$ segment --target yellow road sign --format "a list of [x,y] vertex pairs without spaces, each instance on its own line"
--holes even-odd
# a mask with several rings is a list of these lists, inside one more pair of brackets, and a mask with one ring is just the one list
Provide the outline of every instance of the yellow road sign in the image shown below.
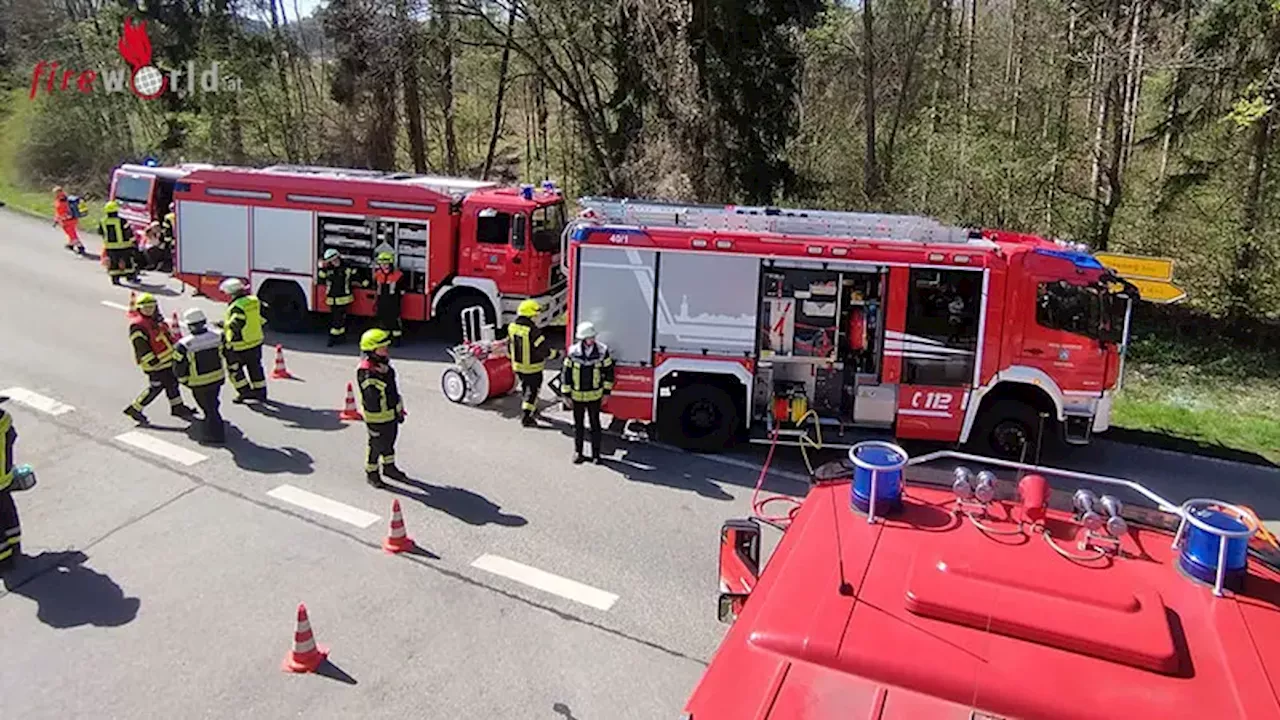
[[1098,261],[1119,275],[1128,279],[1141,279],[1159,281],[1171,281],[1173,274],[1173,259],[1166,258],[1106,253],[1098,253],[1094,255]]
[[1125,278],[1139,290],[1140,296],[1143,301],[1162,304],[1175,302],[1186,297],[1185,291],[1171,283],[1161,281],[1136,278]]

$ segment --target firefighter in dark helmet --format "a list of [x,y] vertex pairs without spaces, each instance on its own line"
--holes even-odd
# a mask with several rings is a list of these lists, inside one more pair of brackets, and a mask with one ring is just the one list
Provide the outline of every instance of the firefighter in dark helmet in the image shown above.
[[584,420],[589,419],[591,428],[592,462],[600,463],[602,432],[600,414],[603,399],[611,393],[614,385],[614,362],[607,345],[596,340],[597,332],[592,322],[582,322],[577,326],[576,341],[566,354],[561,373],[561,392],[572,402],[574,421],[574,464],[583,463]]
[[144,408],[152,402],[163,392],[167,397],[172,415],[189,420],[195,419],[195,412],[183,403],[177,378],[173,370],[174,354],[174,339],[158,308],[157,301],[151,293],[143,293],[137,297],[134,310],[128,313],[129,337],[137,365],[148,377],[148,387],[123,412],[140,425],[148,425],[148,420],[143,413]]
[[363,416],[368,433],[368,448],[365,469],[367,482],[374,487],[383,487],[382,474],[393,480],[406,480],[407,476],[395,465],[395,445],[398,433],[398,425],[404,421],[404,410],[394,371],[391,367],[388,349],[391,343],[391,336],[386,330],[370,329],[363,334],[360,340],[362,358],[357,371],[357,382],[359,386]]
[[546,361],[556,358],[559,354],[549,344],[542,329],[538,327],[535,320],[542,307],[535,299],[526,299],[518,306],[517,317],[508,327],[507,351],[520,384],[522,401],[522,426],[534,427],[539,393],[543,382],[543,373]]
[[108,271],[112,284],[119,285],[122,278],[128,277],[134,282],[138,281],[138,269],[136,265],[136,242],[132,233],[128,226],[119,216],[119,204],[113,199],[105,204],[103,209],[105,217],[99,222],[99,230],[102,235]]
[[318,277],[324,284],[326,292],[326,302],[330,311],[330,325],[328,345],[333,346],[345,341],[347,316],[350,305],[354,302],[355,268],[344,264],[338,250],[330,248],[324,254]]
[[376,257],[377,266],[374,273],[375,297],[375,327],[389,332],[392,339],[392,345],[398,347],[401,343],[403,328],[401,317],[401,301],[404,290],[404,277],[402,272],[394,266],[395,256],[389,252],[382,252]]

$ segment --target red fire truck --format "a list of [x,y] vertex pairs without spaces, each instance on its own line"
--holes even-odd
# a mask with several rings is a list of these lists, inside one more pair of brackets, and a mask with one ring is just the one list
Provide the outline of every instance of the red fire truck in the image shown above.
[[1177,506],[1136,482],[943,451],[909,460],[901,448],[874,441],[855,446],[848,458],[817,468],[810,491],[761,571],[761,525],[754,519],[728,521],[721,529],[719,617],[732,625],[684,708],[683,720],[847,720],[1097,720],[1121,718],[1256,720],[1280,718],[1280,552],[1250,509],[1201,498]]
[[584,197],[582,216],[566,229],[564,257],[570,279],[572,322],[592,320],[617,361],[617,383],[605,409],[617,418],[651,425],[660,439],[694,450],[714,451],[745,435],[763,443],[777,430],[784,443],[846,445],[861,432],[893,433],[897,438],[974,444],[998,455],[1018,457],[1039,434],[1080,445],[1108,427],[1113,393],[1119,381],[1131,305],[1139,294],[1080,247],[1009,232],[949,227],[925,217],[747,207],[712,207]]
[[[177,277],[207,295],[220,298],[219,285],[227,277],[243,278],[266,304],[265,314],[271,327],[284,332],[302,330],[309,312],[326,311],[323,285],[317,282],[318,261],[328,249],[337,249],[347,263],[358,269],[357,281],[370,280],[376,254],[391,251],[409,283],[403,304],[403,319],[418,322],[441,316],[457,336],[465,310],[480,307],[488,324],[505,323],[522,300],[532,297],[541,302],[543,323],[559,321],[565,311],[566,285],[558,256],[565,217],[563,197],[550,182],[513,188],[466,179],[333,168],[278,165],[261,169],[188,165],[174,183],[173,196],[177,222]],[[373,315],[373,290],[357,288],[353,314]],[[118,197],[125,184],[118,174],[115,186]]]
[[186,164],[170,167],[147,164],[123,164],[113,172],[109,196],[120,204],[120,216],[138,232],[143,231],[150,222],[161,219],[171,210],[176,182],[194,170],[214,167],[206,164]]

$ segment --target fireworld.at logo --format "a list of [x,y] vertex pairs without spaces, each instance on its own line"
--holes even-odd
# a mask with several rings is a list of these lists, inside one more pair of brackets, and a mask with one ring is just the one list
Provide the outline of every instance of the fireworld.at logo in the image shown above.
[[116,48],[129,67],[93,70],[60,69],[57,61],[41,61],[34,65],[28,98],[34,99],[42,87],[46,94],[70,90],[73,84],[79,93],[89,93],[96,90],[108,93],[120,93],[126,89],[143,100],[153,100],[171,91],[185,97],[197,93],[240,92],[242,83],[238,77],[220,74],[220,63],[213,60],[206,68],[198,67],[194,61],[187,61],[185,69],[171,69],[166,72],[153,64],[151,44],[144,21],[134,24],[131,17],[126,19]]

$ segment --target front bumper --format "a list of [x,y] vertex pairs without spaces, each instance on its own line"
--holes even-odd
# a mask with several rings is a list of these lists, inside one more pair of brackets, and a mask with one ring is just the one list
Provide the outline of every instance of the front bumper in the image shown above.
[[[546,294],[532,297],[542,308],[535,321],[539,326],[544,327],[552,326],[563,327],[567,320],[567,306],[568,294],[566,285]],[[516,318],[519,305],[528,297],[503,296],[502,301],[502,326],[504,327]]]

